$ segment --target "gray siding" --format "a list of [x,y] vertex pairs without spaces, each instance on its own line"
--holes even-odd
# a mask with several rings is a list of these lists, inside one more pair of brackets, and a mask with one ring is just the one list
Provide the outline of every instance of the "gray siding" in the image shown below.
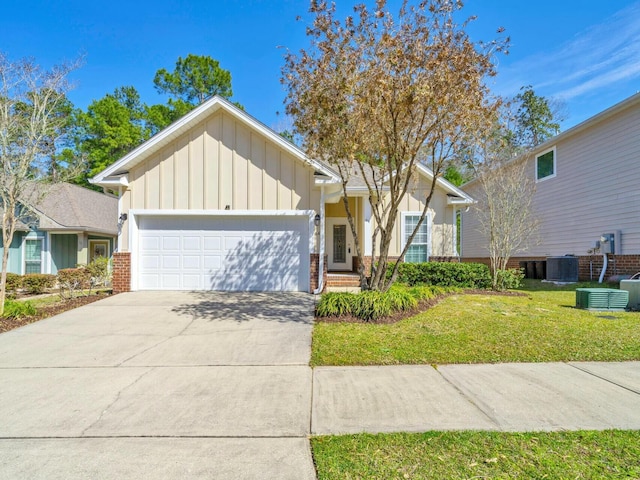
[[[640,104],[636,101],[627,108],[570,136],[561,137],[556,144],[556,177],[538,182],[534,200],[534,206],[541,222],[539,233],[541,243],[518,255],[551,256],[568,254],[585,255],[602,233],[612,233],[616,230],[621,230],[621,254],[640,254]],[[463,257],[487,257],[486,241],[478,231],[478,225],[473,209],[462,215]],[[529,160],[527,175],[534,176],[534,160]],[[473,196],[475,183],[463,189]]]

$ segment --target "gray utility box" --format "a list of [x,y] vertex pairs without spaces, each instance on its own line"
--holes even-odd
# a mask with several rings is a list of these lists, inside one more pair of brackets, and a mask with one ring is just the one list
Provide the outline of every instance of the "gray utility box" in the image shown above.
[[625,280],[620,280],[620,290],[625,290],[629,292],[629,299],[628,308],[632,310],[640,310],[640,280],[632,280],[629,279]]

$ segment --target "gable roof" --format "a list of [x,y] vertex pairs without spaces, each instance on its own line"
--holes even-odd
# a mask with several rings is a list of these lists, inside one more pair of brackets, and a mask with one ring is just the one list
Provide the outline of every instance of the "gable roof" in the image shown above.
[[118,201],[116,197],[98,192],[82,187],[68,183],[58,183],[47,186],[45,191],[29,207],[40,215],[39,229],[44,230],[72,230],[113,235],[117,235]]
[[249,127],[257,131],[299,160],[307,164],[333,181],[338,182],[340,178],[335,171],[324,163],[310,158],[299,148],[276,132],[225,99],[216,95],[203,103],[172,124],[167,127],[95,176],[90,181],[91,183],[104,186],[124,184],[122,178],[129,170],[160,150],[216,111],[221,109]]
[[[471,196],[442,177],[438,177],[436,183],[439,186],[444,189],[448,197],[447,202],[448,204],[467,205],[471,205],[475,203],[475,201]],[[429,168],[419,163],[417,166],[419,172],[423,175],[433,180],[433,171]]]
[[[474,199],[466,193],[442,177],[438,177],[436,184],[446,192],[448,204],[469,205],[475,203]],[[366,181],[358,170],[354,170],[347,184],[347,193],[369,193]],[[417,169],[418,173],[431,179],[433,178],[433,171],[429,168],[421,164],[417,164]],[[383,180],[389,178],[385,174]],[[369,178],[371,173],[366,172]],[[383,188],[383,192],[389,189]],[[372,177],[368,179],[372,182]]]

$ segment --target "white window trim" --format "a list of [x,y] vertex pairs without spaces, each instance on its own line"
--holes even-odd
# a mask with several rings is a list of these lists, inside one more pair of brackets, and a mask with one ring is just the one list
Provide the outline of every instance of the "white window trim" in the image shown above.
[[[401,213],[401,247],[403,250],[407,242],[407,238],[405,226],[406,222],[406,217],[411,216],[421,216],[423,211],[408,211]],[[430,261],[429,260],[431,256],[432,246],[432,212],[428,211],[424,221],[427,225],[427,256],[426,261]]]
[[40,273],[44,273],[45,263],[45,256],[47,244],[46,243],[45,236],[41,235],[33,236],[25,235],[22,240],[21,255],[21,266],[20,270],[22,275],[26,275],[26,240],[40,240],[42,243],[40,265]]
[[[540,153],[535,155],[535,169],[534,171],[536,183],[544,181],[553,178],[557,176],[557,158],[556,145]],[[538,178],[538,159],[542,156],[552,151],[553,153],[553,174],[546,176],[542,178]]]

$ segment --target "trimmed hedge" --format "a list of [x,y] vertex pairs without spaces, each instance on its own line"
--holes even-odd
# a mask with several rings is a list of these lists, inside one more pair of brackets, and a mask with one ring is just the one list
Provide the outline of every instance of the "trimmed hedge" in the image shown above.
[[383,318],[402,311],[410,311],[416,308],[420,301],[429,300],[446,293],[457,291],[457,288],[449,287],[417,286],[409,288],[394,285],[388,292],[373,291],[365,291],[357,294],[342,292],[332,292],[323,294],[316,307],[316,317],[328,317],[353,316],[368,322]]
[[46,289],[49,289],[54,287],[56,283],[56,276],[51,274],[42,274],[34,273],[24,275],[22,279],[22,287],[30,294],[39,294],[44,293]]
[[22,288],[22,284],[23,276],[15,273],[7,272],[6,277],[6,292],[15,292],[17,289]]
[[492,285],[492,279],[488,266],[480,263],[454,263],[442,262],[404,263],[399,264],[397,280],[410,286],[419,285],[430,285],[448,287],[479,289],[489,289]]
[[78,268],[60,269],[57,274],[58,283],[60,288],[60,294],[62,298],[72,298],[76,292],[86,288],[89,288],[91,284],[91,274],[86,268],[82,267]]

